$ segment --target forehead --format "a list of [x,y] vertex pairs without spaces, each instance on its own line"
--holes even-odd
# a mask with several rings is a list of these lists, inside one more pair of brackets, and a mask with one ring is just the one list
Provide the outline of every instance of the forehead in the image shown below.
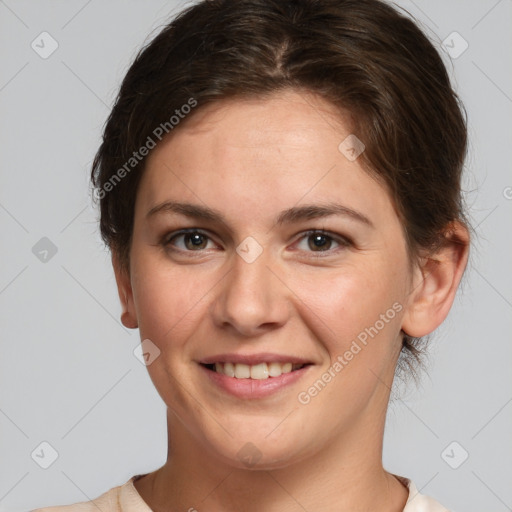
[[[205,142],[209,141],[214,149],[219,149],[215,155],[229,157],[231,150],[234,154],[236,150],[249,151],[257,147],[264,148],[277,148],[286,146],[295,150],[298,154],[310,150],[312,144],[318,145],[323,142],[324,149],[327,144],[336,142],[340,136],[345,137],[351,133],[351,118],[349,112],[343,112],[319,96],[310,92],[286,90],[264,97],[225,99],[205,106],[186,118],[178,130],[169,137],[170,141],[175,140],[175,148],[183,140],[193,138]],[[333,140],[325,140],[326,132],[330,132]]]
[[138,202],[146,210],[158,203],[170,199],[186,199],[207,204],[239,218],[263,214],[266,210],[273,214],[285,206],[293,206],[301,202],[345,202],[347,207],[364,208],[372,214],[390,208],[390,199],[386,191],[361,168],[360,161],[349,159],[343,151],[343,142],[352,137],[350,117],[319,97],[311,94],[288,91],[267,98],[223,100],[199,109],[150,153],[139,189]]

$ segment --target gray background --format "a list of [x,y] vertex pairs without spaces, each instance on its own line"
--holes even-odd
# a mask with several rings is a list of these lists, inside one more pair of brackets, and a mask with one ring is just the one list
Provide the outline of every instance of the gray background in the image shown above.
[[[138,343],[138,331],[127,331],[119,322],[120,309],[108,254],[101,244],[89,194],[88,173],[102,127],[124,73],[142,43],[185,4],[165,1],[90,0],[42,1],[0,0],[0,130],[1,150],[0,227],[2,235],[0,278],[1,356],[0,371],[0,511],[24,511],[30,508],[89,500],[136,474],[153,470],[166,461],[165,408],[142,365],[132,352]],[[390,408],[385,435],[384,461],[386,469],[413,479],[422,492],[436,497],[441,503],[460,512],[512,510],[512,313],[511,231],[512,225],[511,121],[512,105],[512,0],[403,1],[399,3],[420,20],[438,46],[455,30],[470,46],[456,58],[445,57],[469,114],[471,145],[465,187],[477,238],[463,288],[450,315],[432,342],[429,376],[424,375],[418,391],[412,384]],[[56,51],[44,60],[30,45],[34,40],[40,52],[51,49],[52,40],[40,35],[45,30],[59,43]],[[463,41],[451,35],[446,44],[453,55],[463,49]],[[46,470],[39,465],[51,462],[51,450],[39,445],[46,440],[59,456]]]

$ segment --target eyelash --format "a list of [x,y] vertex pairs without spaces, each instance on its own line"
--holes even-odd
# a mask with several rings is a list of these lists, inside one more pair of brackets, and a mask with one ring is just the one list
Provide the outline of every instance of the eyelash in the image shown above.
[[[309,251],[313,257],[319,257],[319,258],[332,255],[333,253],[353,245],[351,241],[346,237],[320,229],[314,229],[304,232],[296,242],[306,239],[314,235],[322,236],[333,241],[340,246],[336,249],[330,249],[323,251]],[[211,237],[205,232],[200,229],[194,228],[177,231],[165,236],[164,237],[161,243],[164,247],[174,252],[189,253],[199,253],[198,255],[208,249],[198,249],[197,251],[180,249],[174,248],[172,242],[178,238],[188,234],[198,234],[203,236],[212,241]]]

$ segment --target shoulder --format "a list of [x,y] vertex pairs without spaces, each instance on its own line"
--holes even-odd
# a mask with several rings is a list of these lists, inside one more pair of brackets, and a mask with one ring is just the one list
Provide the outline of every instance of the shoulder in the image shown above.
[[41,508],[31,511],[34,512],[98,512],[99,509],[103,512],[120,512],[120,509],[118,505],[120,490],[122,486],[118,486],[111,489],[91,501],[81,502],[72,504],[55,506]]
[[141,475],[136,475],[122,485],[112,488],[96,498],[92,500],[72,504],[47,507],[36,509],[30,512],[130,512],[134,511],[141,512],[151,512],[150,508],[146,504],[138,493],[132,482]]
[[409,489],[409,496],[404,509],[403,512],[451,512],[446,508],[437,501],[431,497],[420,493],[414,483],[410,479],[397,475],[393,475],[397,478]]

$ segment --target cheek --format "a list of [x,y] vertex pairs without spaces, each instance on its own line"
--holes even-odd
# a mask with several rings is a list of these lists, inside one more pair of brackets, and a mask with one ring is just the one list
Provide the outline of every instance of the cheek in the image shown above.
[[134,270],[132,284],[141,340],[149,339],[161,352],[147,368],[148,373],[162,400],[184,419],[192,405],[187,401],[187,393],[183,393],[183,383],[188,381],[182,373],[186,366],[182,363],[187,363],[188,353],[190,349],[188,341],[192,338],[197,329],[208,299],[208,293],[212,288],[213,283],[208,281],[205,272],[205,280],[198,276],[197,267],[173,266],[158,262],[156,258],[133,258]]
[[199,272],[197,266],[172,266],[167,262],[156,259],[142,256],[134,259],[134,276],[132,282],[135,304],[141,337],[150,339],[162,350],[169,345],[175,346],[181,340],[185,340],[197,324],[197,316],[202,310],[215,283],[211,278],[211,273],[205,272]]
[[306,383],[301,397],[316,403],[321,415],[335,419],[333,424],[348,418],[362,405],[366,403],[381,381],[386,381],[389,375],[393,375],[395,362],[400,347],[399,336],[403,307],[400,292],[401,285],[395,275],[380,268],[378,262],[369,268],[352,269],[348,272],[334,272],[321,279],[304,281],[301,297],[303,305],[299,315],[322,345],[326,356],[323,368],[315,378]]
[[347,267],[326,272],[314,272],[289,287],[297,290],[297,295],[303,304],[304,316],[309,309],[309,316],[316,316],[324,326],[325,331],[329,334],[325,339],[336,348],[341,348],[346,342],[356,338],[359,334],[379,321],[381,315],[386,315],[386,326],[394,326],[398,323],[397,312],[398,307],[392,305],[402,300],[401,286],[398,276],[393,274],[390,269],[380,266],[378,262],[373,261],[371,265]]

